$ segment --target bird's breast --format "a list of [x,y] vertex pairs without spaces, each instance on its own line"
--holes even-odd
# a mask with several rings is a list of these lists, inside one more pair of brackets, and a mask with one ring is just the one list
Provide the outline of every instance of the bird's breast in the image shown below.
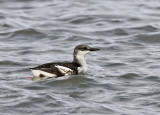
[[87,72],[87,67],[78,67],[78,74],[82,74],[81,73],[83,74]]

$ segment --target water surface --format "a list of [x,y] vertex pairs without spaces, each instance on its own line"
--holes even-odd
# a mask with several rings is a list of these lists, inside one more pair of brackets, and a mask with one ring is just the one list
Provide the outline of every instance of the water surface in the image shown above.
[[[141,0],[137,1],[121,0],[46,0],[1,0],[0,3],[0,111],[2,115],[34,115],[44,114],[48,115],[59,114],[89,114],[134,115],[158,115],[160,112],[160,41],[160,4],[159,0]],[[75,46],[81,44],[86,44],[102,49],[98,52],[95,52],[87,55],[86,58],[88,65],[88,73],[84,75],[67,76],[63,78],[43,80],[39,81],[32,81],[25,78],[32,75],[28,68],[36,66],[40,64],[56,61],[72,61],[72,53]]]

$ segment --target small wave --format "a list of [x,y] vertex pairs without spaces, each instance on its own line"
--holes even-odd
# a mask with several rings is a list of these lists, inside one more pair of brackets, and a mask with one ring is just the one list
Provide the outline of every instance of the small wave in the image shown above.
[[128,80],[132,80],[138,77],[141,77],[137,74],[133,73],[129,73],[125,74],[118,77],[121,78]]
[[90,20],[95,18],[91,17],[93,16],[85,15],[70,15],[68,16],[59,18],[58,20],[60,21],[67,22],[74,24],[80,24],[86,21],[88,21],[89,18]]
[[160,82],[160,77],[156,76],[149,76],[144,79],[150,81]]
[[111,67],[118,66],[125,66],[127,64],[123,63],[111,63],[113,62],[106,64],[102,65],[104,66],[108,67],[107,66]]
[[115,35],[125,36],[128,35],[127,31],[125,29],[119,28],[114,29],[107,32],[109,32],[113,33]]
[[159,98],[160,90],[158,89],[159,90],[155,89],[157,90],[153,89],[149,90],[148,88],[148,91],[144,93],[144,92],[138,94],[141,95],[142,97],[146,97],[150,96],[148,97],[154,96],[158,96]]
[[24,65],[24,64],[17,62],[11,61],[5,60],[7,61],[0,61],[0,65],[2,66],[2,65],[15,66],[20,66]]
[[158,33],[156,34],[149,34],[143,35],[145,34],[141,35],[137,35],[135,40],[138,41],[149,43],[160,43],[160,39],[158,38],[160,38],[160,34]]
[[129,102],[133,100],[133,97],[131,96],[115,96],[112,100],[112,101],[119,102]]
[[106,30],[96,31],[92,34],[94,34],[102,36],[114,36],[112,35],[119,36],[127,36],[128,34],[128,32],[124,29],[120,28],[116,28],[111,30]]
[[72,76],[66,76],[57,78],[53,78],[42,80],[35,80],[35,83],[38,84],[42,84],[46,86],[57,87],[62,87],[67,88],[67,89],[72,87],[73,89],[73,87],[84,88],[94,87],[95,85],[99,86],[103,86],[104,84],[99,83],[93,79],[87,77],[87,75],[74,75]]
[[129,29],[142,30],[148,32],[154,32],[158,30],[159,29],[155,27],[150,25],[146,25],[144,26],[143,26],[131,28]]
[[5,19],[5,17],[4,16],[0,16],[0,19]]
[[81,36],[75,36],[77,35],[73,36],[72,36],[68,38],[68,41],[86,41],[84,42],[89,41],[93,39]]
[[[113,114],[119,113],[111,107],[109,107],[104,105],[100,105],[102,106],[97,106],[94,108],[86,110],[85,112],[93,115],[97,115],[95,114],[100,115]],[[77,108],[76,114],[77,112],[78,114],[78,112],[80,108]]]
[[159,69],[160,67],[160,65],[152,65],[147,68],[154,69]]
[[135,21],[133,22],[137,21],[140,21],[141,19],[140,18],[132,17],[127,20],[129,21]]
[[92,23],[95,19],[92,17],[87,16],[83,17],[77,17],[79,18],[75,17],[77,18],[71,20],[70,23],[75,24],[85,24]]
[[45,79],[43,84],[45,85],[54,86],[62,86],[65,87],[63,86],[71,87],[69,86],[83,87],[88,87],[86,83],[85,85],[85,81],[89,79],[89,78],[84,77],[80,75],[76,75],[72,76],[66,76],[57,78],[53,78],[46,80]]
[[117,45],[111,45],[106,49],[108,50],[110,50],[113,51],[111,50],[116,51],[120,51],[121,49],[121,47]]
[[[28,39],[28,37],[33,39],[33,38],[40,39],[45,37],[45,34],[42,33],[37,30],[29,28],[29,29],[18,30],[13,32],[12,33],[10,37],[9,36],[10,39],[17,38],[15,39],[19,38],[23,39],[24,37],[26,40],[26,36]],[[28,36],[28,35],[29,35],[30,36]]]
[[120,23],[124,22],[123,19],[123,17],[122,16],[112,15],[107,14],[109,15],[104,14],[106,15],[102,14],[104,15],[98,14],[93,14],[91,15],[70,15],[66,17],[62,17],[57,20],[60,21],[61,21],[70,23],[75,25],[79,25],[86,24],[84,25],[89,24],[95,24],[93,23],[97,24],[101,24],[100,25],[106,22],[115,23]]

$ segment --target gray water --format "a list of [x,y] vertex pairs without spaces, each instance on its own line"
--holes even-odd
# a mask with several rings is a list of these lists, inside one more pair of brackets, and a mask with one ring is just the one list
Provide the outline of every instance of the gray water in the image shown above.
[[[1,0],[0,3],[0,115],[46,115],[89,114],[91,115],[96,114],[127,115],[160,115],[160,0]],[[72,61],[72,53],[75,46],[80,44],[87,44],[94,47],[100,48],[101,50],[87,55],[86,58],[88,65],[88,73],[84,75],[67,76],[63,78],[52,79],[32,81],[26,78],[32,75],[28,68],[37,66],[44,63],[59,61]]]

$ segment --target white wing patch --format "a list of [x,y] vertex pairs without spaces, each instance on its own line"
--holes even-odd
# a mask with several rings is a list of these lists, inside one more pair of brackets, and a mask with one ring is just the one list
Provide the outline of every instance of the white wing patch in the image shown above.
[[[35,70],[31,69],[32,72],[35,79],[39,78],[42,79],[46,79],[52,77],[54,78],[58,76],[57,75],[52,73],[46,72],[42,70]],[[54,66],[57,68],[59,72],[61,72],[64,76],[68,75],[72,75],[73,74],[73,70],[69,68],[62,66],[58,65]],[[43,77],[39,76],[42,75],[43,75]]]
[[56,65],[55,67],[59,69],[59,71],[65,75],[72,75],[73,74],[73,70],[69,68],[62,66]]
[[38,70],[33,70],[31,69],[32,72],[35,77],[39,77],[40,73],[41,74],[47,77],[56,77],[57,75],[49,73],[44,71]]

